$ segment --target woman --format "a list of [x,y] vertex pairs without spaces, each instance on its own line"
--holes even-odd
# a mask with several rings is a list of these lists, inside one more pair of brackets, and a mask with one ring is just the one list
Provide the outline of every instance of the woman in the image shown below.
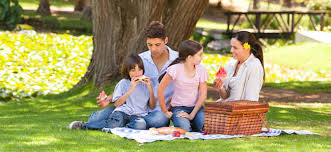
[[264,79],[264,69],[263,54],[261,46],[258,43],[254,35],[246,31],[240,31],[233,36],[231,40],[231,53],[233,54],[234,62],[231,62],[226,65],[225,68],[228,77],[224,81],[221,79],[216,79],[214,82],[215,87],[219,90],[221,98],[220,101],[248,100],[253,101],[258,101],[259,97],[259,93],[262,87]]

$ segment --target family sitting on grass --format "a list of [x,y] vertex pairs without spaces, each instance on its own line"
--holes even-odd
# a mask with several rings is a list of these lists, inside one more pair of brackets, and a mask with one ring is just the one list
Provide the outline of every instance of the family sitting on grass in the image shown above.
[[[113,94],[109,96],[105,99],[98,97],[97,102],[100,107],[105,109],[93,112],[88,118],[88,122],[76,121],[72,122],[69,126],[70,129],[96,129],[122,127],[145,130],[144,129],[165,127],[169,126],[171,119],[174,126],[189,131],[202,131],[205,117],[204,113],[203,104],[207,97],[207,80],[209,76],[206,68],[200,65],[203,55],[203,49],[201,44],[195,41],[189,40],[182,41],[178,53],[166,45],[168,41],[165,30],[164,25],[154,20],[148,27],[146,31],[147,43],[149,50],[138,55],[131,54],[126,57],[123,62],[121,72],[122,80],[119,81],[114,90]],[[228,63],[225,67],[227,74],[227,78],[216,78],[214,85],[219,91],[221,97],[220,101],[247,100],[254,101],[258,101],[264,78],[264,69],[262,48],[257,42],[253,34],[245,31],[242,31],[235,34],[231,41],[231,51],[235,62]],[[110,103],[115,105],[107,107]]]

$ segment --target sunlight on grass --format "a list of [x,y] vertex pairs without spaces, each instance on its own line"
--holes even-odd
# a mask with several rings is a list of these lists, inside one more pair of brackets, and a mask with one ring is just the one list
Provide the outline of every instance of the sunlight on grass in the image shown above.
[[53,143],[60,141],[59,140],[53,137],[47,136],[45,137],[33,137],[29,139],[32,140],[28,142],[24,142],[24,144],[29,145],[47,145]]
[[299,70],[312,71],[322,74],[326,74],[331,73],[331,45],[324,43],[318,43],[307,42],[303,43],[276,48],[271,47],[266,49],[264,55],[266,61],[283,66],[288,67]]
[[199,19],[196,25],[197,28],[212,29],[223,29],[223,30],[227,29],[227,24],[220,23],[211,21],[204,19]]

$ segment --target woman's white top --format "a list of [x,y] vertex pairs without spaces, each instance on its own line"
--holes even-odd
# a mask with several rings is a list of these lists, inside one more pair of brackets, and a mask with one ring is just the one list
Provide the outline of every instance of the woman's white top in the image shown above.
[[225,99],[220,99],[217,101],[226,101],[243,100],[258,101],[259,99],[259,94],[263,84],[263,79],[264,73],[262,65],[259,59],[257,58],[252,54],[251,54],[247,60],[244,63],[243,62],[239,68],[235,77],[233,77],[236,67],[238,63],[238,60],[233,60],[233,61],[226,64],[225,69],[227,73],[228,77],[224,82],[223,86],[228,93],[229,93],[229,97]]

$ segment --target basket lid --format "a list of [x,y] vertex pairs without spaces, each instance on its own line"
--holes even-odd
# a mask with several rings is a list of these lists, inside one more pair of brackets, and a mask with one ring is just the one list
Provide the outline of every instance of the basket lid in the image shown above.
[[205,103],[205,108],[216,108],[220,110],[224,110],[229,112],[233,112],[239,110],[256,109],[267,109],[264,111],[268,111],[269,107],[269,104],[265,102],[251,101],[243,100],[239,100],[237,101],[219,102],[209,102]]

